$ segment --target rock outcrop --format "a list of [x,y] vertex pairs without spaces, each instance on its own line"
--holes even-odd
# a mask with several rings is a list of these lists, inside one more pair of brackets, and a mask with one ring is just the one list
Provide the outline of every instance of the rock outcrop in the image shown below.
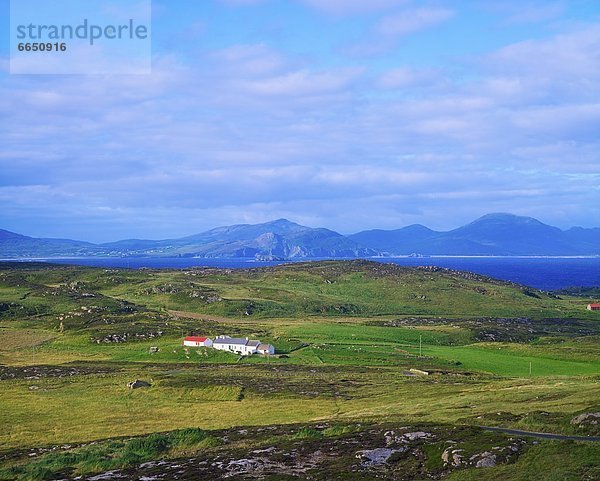
[[578,425],[579,427],[583,427],[591,425],[596,425],[600,424],[600,411],[595,413],[584,413],[577,416],[571,419],[570,423],[573,425]]
[[151,385],[149,382],[142,380],[137,379],[134,381],[132,381],[127,384],[127,387],[131,389],[146,388],[151,387]]

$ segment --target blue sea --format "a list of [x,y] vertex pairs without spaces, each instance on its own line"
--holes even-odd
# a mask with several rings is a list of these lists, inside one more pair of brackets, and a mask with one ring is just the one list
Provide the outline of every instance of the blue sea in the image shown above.
[[[600,257],[587,258],[579,257],[431,257],[415,258],[403,257],[401,258],[370,258],[374,261],[393,263],[405,266],[438,266],[458,270],[469,271],[500,279],[514,282],[543,290],[554,290],[574,286],[600,286]],[[49,262],[111,268],[186,268],[200,266],[231,268],[244,268],[279,265],[284,261],[257,261],[253,259],[220,259],[186,258],[110,258],[88,257],[90,258],[44,259]]]

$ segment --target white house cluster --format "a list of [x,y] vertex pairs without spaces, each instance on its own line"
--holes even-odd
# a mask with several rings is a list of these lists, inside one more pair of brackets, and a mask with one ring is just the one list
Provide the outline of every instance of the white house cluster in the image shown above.
[[233,338],[228,336],[220,335],[213,340],[207,337],[193,336],[187,336],[183,342],[183,346],[194,347],[211,347],[215,349],[230,352],[241,355],[251,355],[255,354],[266,355],[273,355],[275,351],[274,345],[263,343],[258,340],[251,340],[247,338]]

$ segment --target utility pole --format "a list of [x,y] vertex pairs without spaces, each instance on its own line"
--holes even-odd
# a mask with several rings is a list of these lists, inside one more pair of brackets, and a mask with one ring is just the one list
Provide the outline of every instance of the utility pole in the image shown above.
[[420,335],[419,338],[419,357],[422,357],[422,335]]
[[532,361],[530,361],[529,366],[529,373],[531,377],[532,371]]

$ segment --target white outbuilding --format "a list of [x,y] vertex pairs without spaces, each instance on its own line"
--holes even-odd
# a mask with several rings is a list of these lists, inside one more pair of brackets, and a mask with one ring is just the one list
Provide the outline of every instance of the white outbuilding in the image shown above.
[[272,355],[275,353],[275,349],[273,345],[261,343],[257,348],[257,353],[263,355]]
[[206,337],[194,336],[188,336],[184,339],[183,344],[184,346],[195,347],[213,347],[213,342],[210,338]]

